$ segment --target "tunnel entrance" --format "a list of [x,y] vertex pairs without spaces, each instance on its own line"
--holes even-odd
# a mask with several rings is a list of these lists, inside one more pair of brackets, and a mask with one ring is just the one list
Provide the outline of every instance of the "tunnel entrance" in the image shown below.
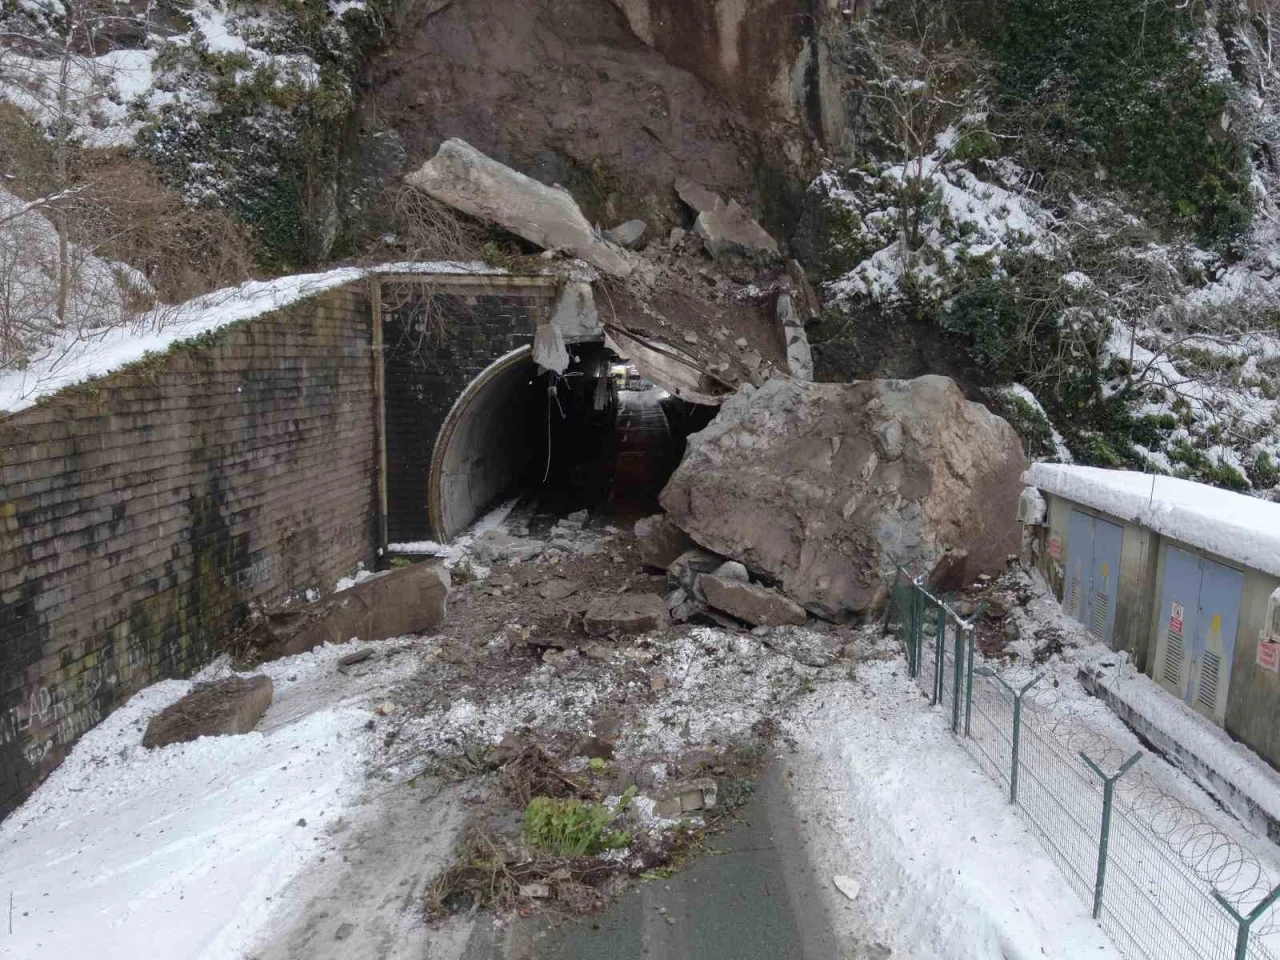
[[523,347],[494,362],[467,387],[448,414],[438,436],[431,462],[428,496],[431,525],[438,542],[450,542],[493,506],[519,494],[530,513],[560,516],[583,509],[623,524],[658,511],[658,496],[683,455],[686,436],[708,424],[716,409],[686,402],[641,379],[635,369],[599,341],[570,345],[571,364],[561,376],[541,369],[533,361],[531,347]]

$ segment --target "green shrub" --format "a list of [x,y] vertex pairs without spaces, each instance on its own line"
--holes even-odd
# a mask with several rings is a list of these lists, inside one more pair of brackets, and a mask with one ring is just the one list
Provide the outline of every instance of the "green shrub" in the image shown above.
[[1264,490],[1273,488],[1280,483],[1280,472],[1271,456],[1265,451],[1258,454],[1248,471],[1250,480],[1255,488]]
[[[562,799],[539,796],[532,799],[525,810],[523,829],[525,839],[533,847],[553,856],[567,858],[597,855],[607,850],[624,847],[631,843],[631,835],[625,831],[613,830],[610,825],[631,796],[624,796],[624,802],[615,810],[600,804],[585,804],[576,798]],[[634,788],[628,793],[634,796]]]

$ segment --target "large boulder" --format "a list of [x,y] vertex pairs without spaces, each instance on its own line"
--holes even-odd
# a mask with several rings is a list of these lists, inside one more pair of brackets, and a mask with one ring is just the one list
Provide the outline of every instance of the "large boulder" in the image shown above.
[[965,398],[951,379],[930,376],[908,381],[871,381],[849,384],[818,384],[779,378],[730,398],[708,428],[690,437],[687,455],[660,497],[669,517],[704,547],[739,560],[780,585],[781,590],[815,614],[835,619],[878,611],[899,565],[928,574],[947,550],[967,550],[967,576],[997,572],[1019,543],[1016,508],[1025,461],[1018,436],[1004,420]]
[[156,748],[175,743],[191,741],[203,736],[237,735],[253,731],[273,700],[273,682],[265,675],[247,677],[233,676],[211,683],[195,685],[192,691],[151,719],[143,738],[143,747]]
[[597,235],[571,195],[562,189],[547,186],[492,159],[461,139],[449,139],[442,145],[434,158],[406,177],[406,182],[437,200],[476,218],[496,224],[532,243],[547,250],[566,250],[612,276],[624,278],[631,274],[633,267],[625,252]]

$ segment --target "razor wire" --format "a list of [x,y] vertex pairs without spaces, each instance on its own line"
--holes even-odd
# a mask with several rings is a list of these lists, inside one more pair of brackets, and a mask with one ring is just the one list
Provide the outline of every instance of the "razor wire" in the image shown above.
[[[1128,760],[1125,748],[1089,724],[1078,701],[1051,687],[1037,688],[1032,671],[1012,671],[1004,678],[974,659],[970,624],[914,581],[900,577],[892,592],[911,671],[933,705],[941,706],[964,745],[987,774],[1005,787],[1068,882],[1095,913],[1126,956],[1155,960],[1227,957],[1275,960],[1266,939],[1280,930],[1280,919],[1269,909],[1277,894],[1274,873],[1253,853],[1141,768],[1107,778],[1102,769],[1127,771],[1138,755]],[[1104,815],[1103,784],[1111,798]],[[968,637],[968,652],[954,639]]]

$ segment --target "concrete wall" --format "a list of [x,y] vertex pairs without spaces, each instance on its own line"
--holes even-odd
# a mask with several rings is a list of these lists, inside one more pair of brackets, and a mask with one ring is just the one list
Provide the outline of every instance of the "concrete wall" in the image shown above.
[[359,561],[372,561],[375,515],[375,421],[369,305],[363,286],[332,292],[275,314],[229,326],[214,335],[61,394],[0,422],[0,816],[7,812],[60,761],[77,738],[141,687],[161,678],[187,676],[207,662],[253,600],[273,605],[308,587],[328,590]]
[[1127,651],[1144,671],[1151,654],[1148,642],[1150,635],[1151,604],[1156,582],[1155,535],[1134,523],[1072,503],[1058,496],[1045,493],[1048,509],[1048,526],[1040,552],[1041,566],[1060,601],[1064,599],[1064,576],[1067,559],[1070,555],[1070,517],[1073,510],[1104,520],[1122,528],[1121,560],[1118,578],[1114,630],[1110,643],[1113,649]]
[[556,283],[544,278],[495,277],[449,278],[430,283],[413,280],[383,282],[386,354],[386,414],[389,468],[388,472],[389,540],[395,544],[445,537],[431,526],[430,472],[437,436],[454,404],[468,386],[495,361],[518,348],[532,344],[537,324],[548,321],[557,296]]

